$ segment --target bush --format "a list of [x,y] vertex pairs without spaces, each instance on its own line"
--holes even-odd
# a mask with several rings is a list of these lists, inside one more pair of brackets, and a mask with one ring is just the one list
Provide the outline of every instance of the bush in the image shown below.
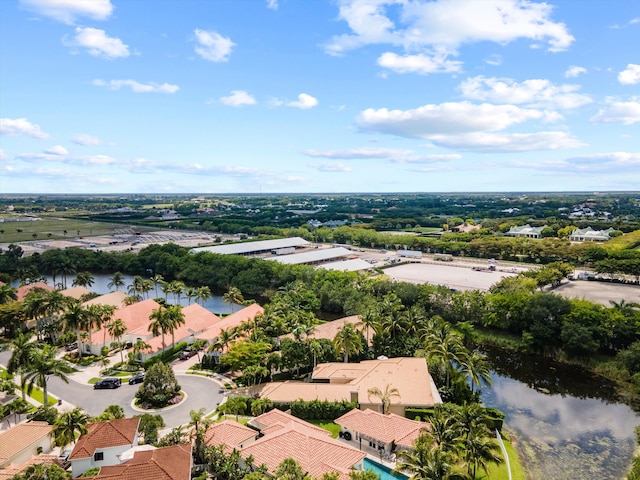
[[171,367],[161,362],[157,362],[146,371],[144,382],[136,394],[136,397],[144,407],[155,408],[162,408],[172,403],[179,394],[181,388],[176,379],[173,371]]
[[188,346],[187,342],[182,342],[176,344],[173,348],[171,347],[168,348],[161,353],[144,361],[143,366],[145,370],[151,366],[159,362],[170,363],[177,358],[178,354]]
[[[290,403],[291,414],[296,417],[306,420],[329,420],[333,421],[348,412],[358,407],[358,403],[345,401],[337,402],[332,402],[315,400],[311,401],[296,400]],[[277,408],[281,409],[279,405]]]

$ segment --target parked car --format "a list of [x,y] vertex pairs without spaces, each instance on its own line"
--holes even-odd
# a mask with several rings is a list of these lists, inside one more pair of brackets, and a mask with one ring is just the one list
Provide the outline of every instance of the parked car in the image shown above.
[[186,360],[190,358],[195,355],[196,355],[197,351],[195,349],[187,348],[181,352],[180,353],[178,358],[181,360]]
[[94,389],[112,389],[119,388],[121,385],[121,379],[119,378],[106,378],[99,381],[94,384]]
[[129,378],[128,382],[131,386],[132,385],[144,382],[145,374],[144,372],[140,372],[136,374]]
[[74,350],[78,348],[78,344],[77,342],[73,342],[71,343],[66,345],[65,348],[66,351],[70,351]]

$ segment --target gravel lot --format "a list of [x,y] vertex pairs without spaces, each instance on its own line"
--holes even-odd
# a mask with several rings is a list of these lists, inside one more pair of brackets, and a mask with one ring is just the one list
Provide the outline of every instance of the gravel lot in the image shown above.
[[610,301],[617,301],[624,300],[627,302],[633,302],[640,303],[640,286],[581,280],[578,280],[565,283],[553,291],[568,298],[583,298],[592,302],[601,304],[608,307],[611,306]]

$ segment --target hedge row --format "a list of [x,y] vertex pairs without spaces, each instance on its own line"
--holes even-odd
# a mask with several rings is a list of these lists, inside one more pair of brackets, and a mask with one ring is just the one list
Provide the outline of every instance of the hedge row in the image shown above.
[[[483,408],[486,419],[486,424],[489,429],[494,430],[502,431],[505,414],[499,410],[494,408]],[[434,411],[434,408],[414,408],[408,407],[405,411],[405,417],[413,420],[420,419],[424,420],[433,415]]]

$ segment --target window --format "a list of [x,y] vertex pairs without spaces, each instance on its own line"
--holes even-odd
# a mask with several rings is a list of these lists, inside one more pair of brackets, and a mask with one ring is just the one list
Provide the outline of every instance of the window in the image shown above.
[[100,461],[104,460],[104,452],[95,452],[94,455],[94,461]]

